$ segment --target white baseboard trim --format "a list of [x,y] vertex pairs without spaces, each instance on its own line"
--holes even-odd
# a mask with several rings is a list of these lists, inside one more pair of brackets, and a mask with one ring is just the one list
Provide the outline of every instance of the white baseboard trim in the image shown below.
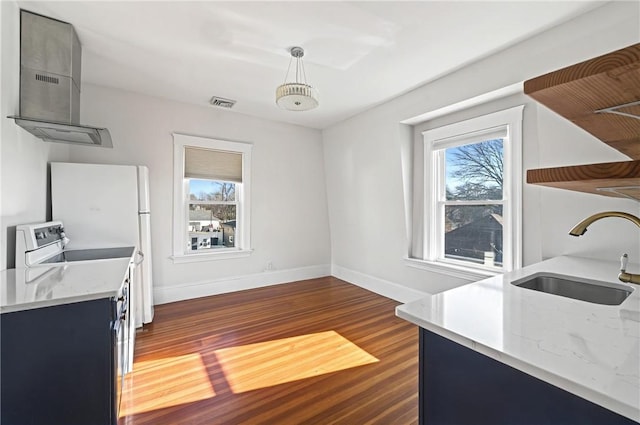
[[332,263],[331,270],[332,276],[376,293],[399,302],[405,303],[425,297],[428,293],[424,292],[382,279],[359,272],[336,265]]
[[154,304],[163,304],[178,301],[250,289],[292,282],[300,280],[312,279],[331,275],[331,265],[325,264],[291,269],[269,271],[247,275],[235,276],[217,279],[171,286],[158,287],[154,288]]

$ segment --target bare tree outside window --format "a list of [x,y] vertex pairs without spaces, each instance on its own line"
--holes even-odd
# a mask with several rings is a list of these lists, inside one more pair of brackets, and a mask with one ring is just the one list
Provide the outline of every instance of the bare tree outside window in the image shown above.
[[452,173],[452,177],[460,179],[466,183],[474,185],[481,185],[488,189],[498,189],[502,192],[503,180],[503,143],[502,139],[494,139],[478,143],[460,146],[452,152],[452,161],[457,167]]
[[[195,194],[190,192],[190,201],[205,201],[228,202],[236,202],[236,187],[235,183],[225,182],[210,181],[211,185],[211,189],[205,190],[200,190]],[[207,207],[211,210],[212,215],[223,221],[236,220],[236,206],[228,204],[212,204]]]
[[[495,139],[477,143],[451,148],[446,150],[447,162],[447,200],[473,200],[486,199],[495,200],[502,199],[503,179],[503,139]],[[451,188],[452,183],[455,187]]]
[[[452,258],[463,258],[483,260],[487,252],[493,252],[497,263],[502,262],[502,224],[503,206],[500,202],[503,197],[503,139],[493,139],[486,141],[445,149],[446,185],[445,227],[445,255]],[[486,201],[481,205],[476,201]]]

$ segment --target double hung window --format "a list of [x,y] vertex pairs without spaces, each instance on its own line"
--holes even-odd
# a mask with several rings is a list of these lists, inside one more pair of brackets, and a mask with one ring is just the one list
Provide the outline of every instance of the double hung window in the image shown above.
[[456,123],[424,132],[425,156],[424,162],[425,176],[425,225],[424,246],[425,260],[443,267],[493,272],[508,271],[521,266],[521,234],[521,136],[522,106],[511,109]]
[[212,254],[208,257],[227,257],[248,252],[250,237],[249,206],[249,175],[251,156],[251,145],[247,144],[174,134],[174,172],[175,176],[174,199],[174,259],[195,254],[192,258],[202,258],[206,254]]

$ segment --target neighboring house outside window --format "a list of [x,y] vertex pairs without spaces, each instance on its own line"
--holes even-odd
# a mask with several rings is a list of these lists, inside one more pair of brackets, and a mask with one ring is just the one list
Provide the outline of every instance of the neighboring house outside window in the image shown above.
[[250,255],[250,184],[251,144],[218,140],[199,137],[174,134],[174,201],[173,258],[174,262],[183,262],[222,258],[226,258]]
[[521,160],[522,116],[523,106],[513,108],[445,126],[423,132],[424,146],[425,193],[424,198],[424,260],[442,271],[449,269],[468,270],[488,274],[512,270],[521,267],[521,193],[522,177]]

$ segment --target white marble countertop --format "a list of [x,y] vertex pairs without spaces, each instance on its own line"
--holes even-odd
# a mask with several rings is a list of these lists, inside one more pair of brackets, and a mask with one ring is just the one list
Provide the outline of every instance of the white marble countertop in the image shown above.
[[[620,283],[617,279],[620,263],[573,257],[557,257],[507,274],[496,276],[437,294],[397,307],[397,316],[492,358],[636,421],[640,421],[640,286]],[[634,292],[620,305],[615,306],[595,304],[540,292],[515,286],[510,283],[539,272],[544,272],[606,282],[612,285],[631,287]],[[640,273],[640,266],[629,264],[629,273]]]
[[0,313],[5,313],[110,297],[118,295],[124,279],[128,272],[130,258],[119,258],[106,260],[62,263],[50,266],[40,266],[23,269],[8,269],[0,272]]

